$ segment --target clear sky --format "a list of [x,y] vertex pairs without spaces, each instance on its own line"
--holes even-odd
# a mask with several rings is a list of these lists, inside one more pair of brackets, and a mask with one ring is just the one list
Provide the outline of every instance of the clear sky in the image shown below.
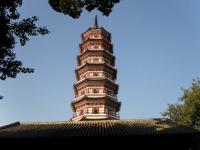
[[27,122],[32,121],[64,121],[72,118],[72,111],[70,106],[70,102],[74,97],[73,84],[76,80],[74,70],[77,65],[76,58],[79,52],[80,34],[93,25],[94,17],[98,13],[99,24],[112,33],[112,41],[114,45],[114,53],[116,57],[116,68],[118,69],[117,80],[119,84],[119,92],[118,97],[121,101],[122,105],[120,113],[121,119],[146,118],[154,118],[161,117],[160,113],[166,110],[168,103],[176,103],[182,94],[181,87],[186,88],[190,86],[192,79],[200,76],[200,0],[123,0],[114,7],[113,11],[109,17],[102,16],[99,12],[95,11],[91,13],[84,12],[78,21],[56,12],[49,6],[47,0],[24,0],[23,6],[18,10],[22,13],[22,17],[29,17],[35,15],[40,18],[38,24],[47,26],[51,33],[44,37],[34,37],[23,47],[17,46],[16,49],[18,59],[22,60],[25,66],[33,67],[36,73],[30,74],[19,74],[16,79],[9,79],[5,81],[0,81],[0,94],[4,96],[4,99],[0,101],[0,126],[17,121]]

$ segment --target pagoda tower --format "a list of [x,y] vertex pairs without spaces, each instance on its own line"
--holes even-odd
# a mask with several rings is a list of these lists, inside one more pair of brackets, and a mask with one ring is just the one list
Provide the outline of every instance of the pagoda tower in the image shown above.
[[80,45],[80,53],[77,57],[78,66],[75,71],[77,81],[74,85],[75,97],[72,101],[71,104],[74,114],[72,120],[77,121],[82,120],[115,119],[119,119],[119,115],[118,113],[120,109],[121,103],[117,98],[118,90],[118,84],[116,84],[116,77],[117,71],[115,67],[115,57],[113,54],[113,46],[111,40],[111,34],[104,29],[103,27],[99,27],[98,24],[97,16],[95,16],[94,26],[85,31],[81,36],[82,41]]

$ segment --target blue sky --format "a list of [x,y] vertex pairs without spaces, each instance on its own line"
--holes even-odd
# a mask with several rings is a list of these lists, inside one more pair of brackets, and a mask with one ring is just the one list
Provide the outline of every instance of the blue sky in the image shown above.
[[116,68],[118,69],[117,80],[119,84],[119,92],[118,97],[121,101],[122,105],[120,113],[121,119],[146,118],[155,118],[160,117],[160,113],[166,110],[168,103],[176,103],[182,94],[181,87],[186,88],[190,86],[192,79],[200,76],[200,58],[200,1],[198,0],[130,0],[123,0],[114,7],[113,11],[109,17],[102,16],[99,12],[93,11],[92,13],[84,12],[81,17],[77,20],[56,12],[52,10],[46,1],[34,0],[27,0],[19,10],[22,14],[22,17],[29,17],[35,15],[40,18],[38,25],[45,25],[51,32],[48,36],[32,38],[24,47],[16,46],[17,58],[23,61],[25,66],[33,67],[36,73],[30,74],[19,74],[16,79],[8,79],[5,81],[0,81],[0,93],[5,97],[0,103],[0,126],[17,121],[64,121],[72,118],[72,111],[70,106],[70,102],[74,97],[73,84],[76,80],[74,71],[77,64],[76,57],[79,52],[80,34],[93,25],[94,17],[98,13],[99,24],[112,33],[112,41],[114,45],[114,53],[116,57]]

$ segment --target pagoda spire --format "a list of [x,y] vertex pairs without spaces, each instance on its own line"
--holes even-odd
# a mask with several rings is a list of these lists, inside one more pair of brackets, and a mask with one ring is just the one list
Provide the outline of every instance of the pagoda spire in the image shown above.
[[94,28],[98,28],[98,20],[97,15],[95,15]]

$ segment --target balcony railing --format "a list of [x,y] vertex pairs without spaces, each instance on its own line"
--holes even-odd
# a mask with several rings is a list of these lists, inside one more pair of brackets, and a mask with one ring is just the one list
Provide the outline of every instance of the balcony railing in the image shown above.
[[87,112],[80,115],[78,115],[75,113],[73,114],[73,118],[77,117],[86,116],[98,116],[96,117],[101,116],[105,115],[106,117],[106,115],[114,118],[119,119],[120,117],[118,112],[113,113],[109,112],[111,113],[107,112],[95,113],[89,113]]
[[91,93],[87,92],[89,93],[85,93],[81,95],[75,95],[75,98],[81,97],[85,95],[88,96],[95,96],[93,97],[98,96],[103,96],[107,95],[114,98],[117,98],[117,94],[111,94],[103,92],[104,93]]

